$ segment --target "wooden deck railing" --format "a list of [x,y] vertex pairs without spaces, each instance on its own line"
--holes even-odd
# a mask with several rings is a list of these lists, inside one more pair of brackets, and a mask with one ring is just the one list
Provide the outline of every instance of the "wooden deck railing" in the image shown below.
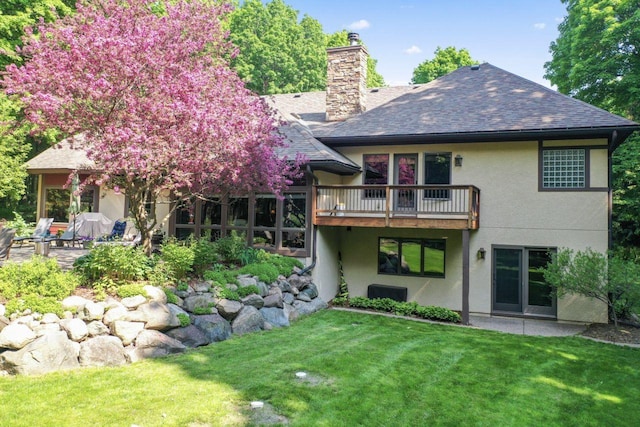
[[479,228],[480,199],[480,190],[474,186],[436,185],[421,185],[409,186],[405,185],[329,186],[314,186],[314,222],[319,225],[345,225],[366,226],[447,228],[460,229],[464,228],[473,229]]

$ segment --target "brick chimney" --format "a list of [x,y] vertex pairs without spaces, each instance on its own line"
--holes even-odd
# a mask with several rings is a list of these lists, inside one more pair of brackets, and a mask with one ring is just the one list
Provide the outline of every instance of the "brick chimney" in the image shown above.
[[368,53],[365,47],[356,43],[359,38],[357,33],[349,33],[350,46],[327,49],[328,60],[326,98],[326,121],[340,121],[366,111],[366,95],[367,63]]

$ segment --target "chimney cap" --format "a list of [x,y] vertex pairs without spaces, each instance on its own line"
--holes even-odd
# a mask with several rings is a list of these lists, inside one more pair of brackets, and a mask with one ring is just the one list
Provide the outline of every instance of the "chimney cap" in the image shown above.
[[348,39],[351,45],[353,46],[358,44],[359,36],[359,34],[354,32],[349,32],[348,35]]

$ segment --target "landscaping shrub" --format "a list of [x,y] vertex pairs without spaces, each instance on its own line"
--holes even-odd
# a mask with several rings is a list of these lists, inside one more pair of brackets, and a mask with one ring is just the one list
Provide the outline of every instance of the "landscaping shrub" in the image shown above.
[[230,270],[210,270],[206,271],[203,275],[204,279],[211,281],[219,285],[234,284],[238,283],[237,279],[238,271],[236,270]]
[[160,256],[161,261],[164,263],[171,279],[176,280],[181,280],[187,277],[187,274],[192,271],[195,255],[192,247],[184,245],[176,241],[170,241],[167,243],[163,244]]
[[240,297],[239,293],[228,288],[223,286],[224,287],[221,287],[217,288],[217,294],[218,298],[231,300],[236,301],[240,301]]
[[239,270],[240,273],[258,277],[260,281],[270,284],[274,282],[278,279],[279,272],[276,266],[270,263],[264,262],[251,264],[246,265]]
[[258,287],[254,285],[251,285],[239,288],[238,288],[237,292],[241,299],[249,295],[254,294],[260,295],[260,291]]
[[216,244],[205,238],[200,238],[192,242],[191,247],[194,255],[193,264],[193,271],[198,277],[202,276],[204,272],[212,267],[217,262],[218,258],[216,251]]
[[33,294],[29,294],[18,298],[13,299],[7,302],[6,307],[6,315],[10,315],[13,313],[22,313],[28,309],[32,312],[36,312],[42,314],[53,313],[62,318],[64,310],[60,301],[53,297],[47,296],[41,296]]
[[295,267],[300,268],[304,266],[298,259],[275,254],[270,256],[270,257],[266,260],[277,268],[280,275],[287,276],[291,275]]
[[25,221],[21,215],[17,212],[13,210],[14,219],[9,221],[8,220],[4,227],[16,229],[16,236],[28,236],[34,233],[35,227]]
[[141,295],[146,297],[147,295],[143,285],[139,283],[130,283],[132,284],[127,284],[119,286],[116,290],[116,294],[121,298],[125,298],[134,296]]
[[34,257],[29,261],[19,264],[11,262],[5,263],[0,270],[0,296],[7,300],[30,295],[38,295],[44,297],[49,297],[60,300],[71,294],[73,290],[78,287],[80,283],[77,275],[70,272],[63,272],[53,258]]
[[184,313],[178,313],[177,316],[178,320],[179,319],[181,327],[185,327],[190,325],[191,324],[191,320],[189,315]]
[[164,287],[163,290],[167,298],[167,303],[173,304],[177,304],[178,302],[178,298],[173,291],[169,288]]
[[239,263],[241,255],[246,246],[246,236],[243,234],[239,234],[233,229],[228,236],[221,238],[214,242],[215,244],[215,248],[219,258],[223,261],[229,263]]
[[145,279],[151,268],[150,260],[145,254],[141,248],[134,248],[126,246],[105,244],[96,246],[86,255],[77,259],[74,264],[74,269],[83,277],[83,282],[91,285],[92,283],[104,278],[116,284],[122,284],[127,282]]
[[367,309],[385,312],[390,312],[404,316],[415,316],[426,319],[452,322],[457,323],[461,321],[460,315],[456,312],[443,307],[429,306],[422,306],[414,302],[400,302],[387,298],[377,298],[371,299],[364,297],[354,297],[349,300],[350,307]]

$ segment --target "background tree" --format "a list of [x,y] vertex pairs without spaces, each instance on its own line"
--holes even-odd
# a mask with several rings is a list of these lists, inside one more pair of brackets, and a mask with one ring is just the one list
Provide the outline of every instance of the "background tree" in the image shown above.
[[[25,195],[26,188],[33,189],[36,180],[28,178],[24,165],[27,158],[36,154],[46,148],[48,141],[42,138],[31,136],[27,125],[18,123],[18,119],[22,114],[18,103],[1,94],[0,99],[0,218],[12,218],[13,211],[17,211],[30,220],[34,219],[35,207],[35,192],[31,191]],[[3,0],[0,5],[0,70],[4,70],[7,65],[23,60],[15,49],[21,45],[25,27],[35,24],[41,18],[48,22],[55,20],[58,15],[64,16],[73,12],[75,0]]]
[[468,66],[480,63],[471,58],[469,51],[465,48],[458,50],[452,46],[443,49],[438,46],[434,53],[434,58],[431,60],[426,60],[420,64],[414,69],[411,83],[416,84],[427,83],[451,72],[463,66]]
[[318,21],[306,15],[298,23],[298,12],[280,0],[273,0],[266,4],[259,0],[247,0],[230,15],[230,39],[238,48],[240,53],[232,61],[232,65],[246,84],[248,88],[259,94],[289,93],[321,90],[325,87],[326,65],[326,55],[322,28]]
[[173,196],[179,201],[211,194],[242,193],[253,189],[278,193],[286,186],[285,175],[292,167],[274,153],[283,143],[266,103],[249,91],[224,59],[230,56],[233,47],[225,38],[221,23],[230,9],[224,5],[208,6],[197,0],[154,2],[151,9],[148,0],[128,0],[125,8],[119,0],[93,0],[78,5],[77,13],[51,24],[41,24],[37,32],[47,37],[31,37],[20,52],[28,60],[21,67],[9,65],[3,82],[8,93],[18,95],[24,104],[26,117],[39,130],[57,128],[66,136],[84,135],[90,156],[100,171],[92,181],[125,192],[131,202],[134,224],[142,234],[144,247],[149,251],[151,234],[158,222],[154,208],[148,215],[144,203],[150,200],[153,208],[161,196]]
[[[640,116],[640,11],[637,0],[561,0],[567,6],[567,15],[559,26],[559,37],[551,45],[552,60],[545,64],[545,77],[562,92],[612,112],[637,121]],[[640,245],[640,137],[634,135],[621,147],[616,150],[613,157],[614,221],[614,240],[617,245]]]
[[[372,88],[385,86],[385,82],[383,76],[377,72],[376,67],[378,61],[369,56],[367,60],[367,87]],[[348,39],[348,30],[342,30],[326,36],[326,48],[334,47],[347,46],[351,43]],[[326,71],[325,76],[326,78]]]

